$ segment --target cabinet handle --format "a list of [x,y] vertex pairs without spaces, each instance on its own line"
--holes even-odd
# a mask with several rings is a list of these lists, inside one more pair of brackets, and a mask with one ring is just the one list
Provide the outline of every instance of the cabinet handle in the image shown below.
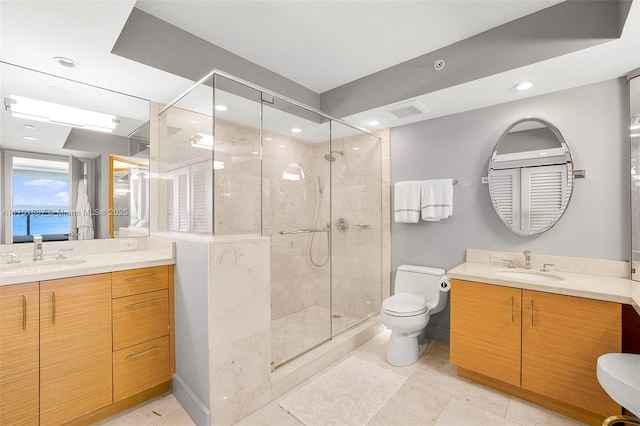
[[23,324],[22,325],[23,331],[26,330],[27,320],[27,299],[26,295],[23,295],[22,298],[22,307],[23,311],[22,320]]
[[51,300],[52,298],[52,324],[55,324],[56,316],[56,294],[54,289],[52,292]]
[[530,328],[533,328],[534,326],[533,311],[534,307],[534,303],[533,299],[531,299],[530,304]]
[[142,279],[149,278],[157,277],[159,275],[154,273],[155,274],[151,274],[139,276],[129,277],[125,279],[125,281]]
[[128,355],[126,359],[132,359],[146,354],[157,350],[159,349],[159,346],[156,346],[152,348],[141,352]]
[[125,305],[126,308],[129,308],[138,306],[146,304],[154,303],[158,301],[158,299],[153,299],[145,301]]
[[510,324],[513,324],[513,304],[514,300],[513,296],[511,296],[510,303]]

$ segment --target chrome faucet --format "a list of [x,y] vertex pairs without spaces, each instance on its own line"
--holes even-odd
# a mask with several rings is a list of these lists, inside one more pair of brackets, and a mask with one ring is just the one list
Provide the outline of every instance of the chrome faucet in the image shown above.
[[37,234],[33,235],[34,248],[33,261],[42,261],[43,259],[43,240],[41,235]]
[[523,255],[524,253],[525,260],[524,269],[531,269],[531,251],[529,250],[524,250]]

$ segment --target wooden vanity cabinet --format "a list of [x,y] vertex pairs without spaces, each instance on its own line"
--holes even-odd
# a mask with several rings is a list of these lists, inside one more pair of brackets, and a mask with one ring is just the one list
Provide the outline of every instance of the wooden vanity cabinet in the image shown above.
[[39,284],[37,282],[16,285],[0,286],[0,425],[38,425],[39,409]]
[[31,425],[90,424],[170,390],[171,379],[175,371],[174,298],[173,266],[169,265],[32,283],[0,286],[0,425]]
[[520,343],[521,327],[521,290],[508,287],[485,285],[464,281],[455,280],[451,290],[450,360],[452,364],[516,386],[520,386],[520,367],[521,347]]
[[604,418],[621,412],[621,408],[603,391],[597,380],[596,373],[597,358],[604,353],[621,351],[621,304],[459,280],[452,280],[451,299],[451,363],[457,366],[459,375],[496,388],[589,423],[600,424]]
[[160,384],[170,381],[173,373],[171,365],[172,355],[171,342],[173,338],[171,332],[173,300],[169,300],[173,293],[170,268],[165,266],[117,272],[113,274],[113,298],[112,302],[113,318],[113,343],[114,403]]
[[40,286],[40,425],[59,425],[112,404],[111,323],[111,273],[47,281],[41,281]]

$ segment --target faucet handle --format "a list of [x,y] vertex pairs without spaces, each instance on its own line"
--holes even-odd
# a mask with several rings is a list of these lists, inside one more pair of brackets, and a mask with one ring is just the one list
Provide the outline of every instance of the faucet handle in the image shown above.
[[38,234],[34,234],[33,237],[33,242],[36,243],[42,243],[43,241],[42,235]]
[[0,256],[10,256],[10,258],[8,262],[10,264],[16,263],[20,263],[20,259],[17,257],[15,253],[11,252],[12,253],[0,253]]
[[549,266],[555,266],[555,264],[546,263],[543,265],[543,269],[542,267],[541,272],[548,272],[550,271],[546,268]]
[[524,250],[523,253],[525,256],[529,256],[531,255],[531,251],[529,250]]
[[59,248],[58,253],[55,258],[55,259],[59,260],[64,259],[66,259],[65,252],[68,251],[72,251],[75,249],[71,248],[66,248],[68,249],[60,249]]

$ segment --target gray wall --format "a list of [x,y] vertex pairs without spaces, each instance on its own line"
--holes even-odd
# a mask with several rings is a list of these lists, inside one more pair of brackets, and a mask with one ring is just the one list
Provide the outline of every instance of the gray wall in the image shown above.
[[[630,245],[629,190],[629,143],[625,130],[628,125],[628,89],[624,79],[617,79],[416,123],[391,129],[391,182],[437,178],[454,178],[459,182],[454,188],[454,212],[452,217],[440,222],[421,222],[417,224],[392,223],[392,268],[404,263],[441,267],[450,269],[463,262],[467,248],[519,251],[530,249],[533,253],[617,260],[629,260]],[[565,214],[554,228],[537,237],[523,237],[511,233],[496,215],[488,195],[488,185],[481,183],[481,177],[487,176],[488,160],[496,142],[511,123],[523,117],[540,117],[556,125],[571,147],[576,169],[586,169],[587,178],[576,180],[572,198]],[[430,319],[430,334],[437,339],[448,340],[449,308]]]

